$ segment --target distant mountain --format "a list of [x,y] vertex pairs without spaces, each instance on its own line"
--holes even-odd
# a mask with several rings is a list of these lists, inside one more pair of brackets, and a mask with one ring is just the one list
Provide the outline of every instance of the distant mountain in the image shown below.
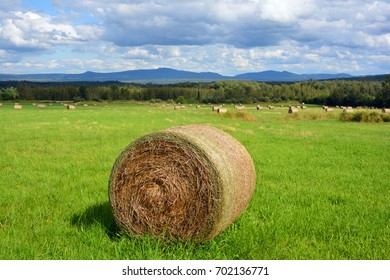
[[299,76],[300,75],[285,71],[281,72],[275,71],[265,71],[261,72],[247,73],[234,76],[234,79],[240,80],[259,81],[269,81],[267,82],[276,81],[295,81],[299,79]]
[[275,71],[267,71],[251,73],[247,73],[234,76],[224,76],[217,73],[209,72],[195,72],[178,70],[167,68],[157,68],[159,69],[133,70],[119,72],[101,73],[88,71],[80,74],[16,74],[0,74],[0,80],[4,81],[9,80],[20,80],[46,82],[73,82],[84,81],[95,82],[113,81],[128,82],[151,83],[183,82],[187,81],[198,82],[202,82],[225,80],[241,80],[267,82],[290,82],[310,80],[339,79],[344,79],[354,77],[346,73],[336,74],[297,74],[285,71],[281,72]]
[[360,76],[356,76],[349,79],[352,79],[362,81],[385,81],[390,78],[390,74],[384,74],[380,75],[374,75]]
[[133,82],[153,82],[170,81],[174,82],[185,81],[211,81],[229,79],[230,77],[223,76],[217,73],[209,72],[202,72],[198,73],[194,72],[177,70],[168,68],[157,68],[159,69],[141,70],[132,70],[119,72],[101,73],[88,71],[80,74],[22,74],[18,75],[0,74],[0,80],[18,80],[41,81],[59,81],[63,82],[70,81],[110,81]]
[[321,80],[332,79],[351,78],[352,76],[348,74],[343,73],[337,74],[297,74],[285,71],[281,72],[275,71],[262,71],[264,72],[248,73],[242,74],[234,76],[234,79],[241,80],[259,81],[268,82],[290,82],[310,80]]

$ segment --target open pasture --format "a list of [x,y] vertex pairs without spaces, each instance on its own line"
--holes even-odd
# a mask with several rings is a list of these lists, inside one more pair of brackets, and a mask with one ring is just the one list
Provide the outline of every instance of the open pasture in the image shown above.
[[[3,103],[0,114],[0,259],[390,259],[390,123],[352,123],[339,121],[339,108],[327,113],[320,107],[310,106],[294,114],[288,114],[288,106],[269,109],[265,103],[262,110],[256,110],[256,105],[248,105],[239,113],[229,104],[224,115],[212,110],[210,106],[188,106],[175,111],[172,105],[166,106],[135,103],[104,103],[79,105],[73,110],[68,110],[59,102],[39,109],[30,102],[21,102],[22,110],[15,110],[12,103]],[[116,157],[134,139],[150,132],[186,124],[209,124],[221,129],[233,136],[245,146],[255,163],[257,178],[255,193],[248,207],[237,221],[214,239],[201,245],[191,242],[165,242],[148,237],[134,238],[126,236],[116,229],[108,202],[108,177]]]

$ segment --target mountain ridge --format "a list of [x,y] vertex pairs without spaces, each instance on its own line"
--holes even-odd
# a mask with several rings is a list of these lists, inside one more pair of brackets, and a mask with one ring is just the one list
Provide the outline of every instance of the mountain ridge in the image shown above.
[[149,69],[130,70],[115,72],[108,72],[104,73],[100,72],[88,71],[78,74],[51,73],[45,74],[0,74],[0,81],[11,80],[42,81],[47,82],[60,82],[91,81],[101,82],[110,81],[131,82],[158,83],[164,81],[171,81],[180,82],[191,81],[195,82],[200,81],[239,80],[265,82],[292,82],[310,80],[343,79],[353,78],[353,76],[347,73],[325,74],[298,74],[286,71],[277,71],[271,70],[256,72],[251,72],[240,74],[233,76],[227,76],[212,72],[195,72],[182,70],[178,70],[164,67],[165,68]]

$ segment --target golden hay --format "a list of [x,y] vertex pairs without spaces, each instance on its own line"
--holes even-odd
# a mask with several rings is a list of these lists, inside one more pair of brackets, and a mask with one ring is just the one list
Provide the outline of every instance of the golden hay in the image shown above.
[[227,109],[225,108],[218,108],[217,112],[220,113],[226,113],[227,111]]
[[382,110],[382,114],[383,113],[387,114],[390,113],[390,109],[386,108],[383,108]]
[[262,106],[258,105],[256,107],[257,110],[262,110],[264,108]]
[[254,190],[256,178],[253,162],[245,148],[235,139],[221,130],[206,125],[188,125],[155,132],[141,137],[132,142],[118,157],[113,166],[109,181],[109,194],[110,202],[117,225],[122,229],[131,234],[138,235],[148,234],[158,237],[169,237],[181,240],[194,240],[200,242],[212,239],[235,221],[248,205]]

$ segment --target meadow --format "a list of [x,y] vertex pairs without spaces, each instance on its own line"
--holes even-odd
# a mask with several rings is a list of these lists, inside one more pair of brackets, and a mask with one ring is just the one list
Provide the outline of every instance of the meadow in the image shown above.
[[[366,123],[344,122],[339,120],[340,111],[326,113],[319,107],[313,106],[289,116],[286,107],[269,110],[255,110],[255,105],[248,105],[244,113],[217,114],[208,106],[198,108],[186,106],[184,110],[173,110],[173,106],[155,107],[145,103],[102,103],[79,106],[74,110],[67,110],[59,103],[40,109],[24,101],[22,110],[14,110],[12,103],[4,103],[0,110],[0,259],[53,259],[62,260],[129,259],[133,260],[180,259],[244,259],[283,260],[338,259],[389,260],[390,253],[390,123]],[[147,236],[136,238],[124,234],[116,228],[108,201],[108,178],[115,159],[124,148],[136,138],[154,131],[185,124],[208,124],[224,130],[242,143],[254,160],[257,177],[256,188],[251,202],[239,219],[213,240],[202,244],[191,242],[166,242]],[[227,111],[235,112],[230,104]]]

